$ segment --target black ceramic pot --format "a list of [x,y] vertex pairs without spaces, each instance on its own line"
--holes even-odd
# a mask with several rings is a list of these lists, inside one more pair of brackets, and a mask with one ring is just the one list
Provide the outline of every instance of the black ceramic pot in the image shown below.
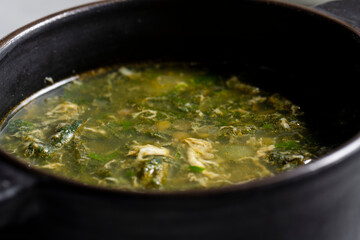
[[44,78],[50,76],[57,81],[83,71],[116,63],[149,60],[171,60],[204,62],[225,71],[248,71],[259,75],[257,85],[281,93],[303,108],[307,115],[310,128],[327,144],[336,146],[334,150],[313,163],[273,177],[241,185],[212,190],[166,193],[133,193],[86,186],[38,171],[0,150],[0,239],[35,236],[51,239],[170,239],[319,240],[354,240],[360,238],[360,151],[358,90],[355,86],[360,78],[360,39],[358,31],[345,23],[310,9],[282,3],[262,0],[246,1],[129,0],[100,2],[64,11],[33,23],[15,32],[0,42],[0,116],[3,117],[22,100],[45,86]]

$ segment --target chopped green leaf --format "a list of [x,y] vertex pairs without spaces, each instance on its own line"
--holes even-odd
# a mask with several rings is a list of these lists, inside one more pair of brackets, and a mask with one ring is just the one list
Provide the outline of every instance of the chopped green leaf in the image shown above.
[[18,119],[14,121],[9,123],[8,128],[7,126],[7,131],[11,134],[13,134],[19,131],[26,131],[31,130],[34,125],[33,123],[21,120],[22,119]]
[[116,158],[119,154],[118,150],[113,152],[107,155],[102,155],[94,153],[91,153],[87,155],[90,157],[90,158],[104,162],[107,162]]
[[189,166],[189,170],[192,172],[196,173],[200,173],[204,171],[205,169],[206,168],[195,166]]
[[132,122],[130,121],[123,121],[121,124],[123,128],[123,130],[127,130],[128,129],[132,126]]
[[184,89],[189,86],[185,83],[180,83],[176,85],[178,86],[175,87],[175,90],[179,91]]
[[68,142],[69,142],[74,135],[74,134],[79,128],[83,123],[83,121],[79,120],[75,120],[73,123],[69,124],[67,124],[57,129],[56,130],[56,134],[54,134],[51,138],[51,144],[56,147],[60,148],[61,147]]
[[54,151],[54,148],[51,146],[39,143],[35,143],[33,142],[29,144],[25,151],[25,156],[30,157],[38,156],[39,157],[47,157],[51,155]]
[[162,157],[157,157],[152,159],[145,162],[141,171],[141,183],[147,188],[161,187],[159,186],[166,181],[168,170],[169,164],[164,161]]
[[290,141],[280,142],[276,143],[275,146],[275,147],[280,148],[287,148],[292,149],[297,148],[299,147],[299,143],[297,141],[293,140],[288,140]]

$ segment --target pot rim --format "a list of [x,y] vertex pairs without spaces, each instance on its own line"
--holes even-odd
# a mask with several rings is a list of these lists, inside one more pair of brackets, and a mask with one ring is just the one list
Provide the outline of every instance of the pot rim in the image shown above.
[[[296,169],[277,174],[274,176],[236,185],[231,185],[219,188],[201,189],[196,189],[181,191],[136,191],[132,190],[111,188],[94,185],[89,185],[41,170],[31,166],[28,164],[9,154],[0,147],[0,159],[29,174],[33,174],[43,178],[55,180],[54,184],[66,184],[66,186],[74,187],[78,190],[108,192],[117,194],[121,194],[150,197],[184,197],[205,196],[217,194],[224,194],[232,192],[242,192],[256,189],[259,190],[279,185],[309,177],[334,167],[343,162],[350,156],[360,150],[360,132],[356,135],[310,164],[297,167]],[[16,30],[0,40],[0,54],[11,51],[12,48],[16,46],[16,43],[28,34],[45,26],[53,23],[59,20],[84,12],[90,11],[97,8],[104,7],[121,2],[127,2],[135,0],[109,0],[107,1],[98,1],[63,10],[39,19],[28,24]],[[360,38],[360,30],[346,22],[319,10],[292,3],[284,2],[277,0],[248,0],[246,1],[275,5],[303,12],[316,16],[343,27],[356,35]]]

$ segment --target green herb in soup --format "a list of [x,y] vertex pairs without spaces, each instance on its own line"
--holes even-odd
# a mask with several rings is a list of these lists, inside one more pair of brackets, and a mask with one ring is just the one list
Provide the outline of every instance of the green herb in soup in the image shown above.
[[305,124],[300,118],[302,114],[298,106],[279,95],[266,92],[242,82],[240,76],[225,76],[213,74],[209,71],[184,64],[142,64],[125,66],[115,69],[94,71],[43,95],[25,106],[8,120],[0,135],[1,147],[34,166],[87,184],[142,191],[147,190],[180,190],[215,187],[243,183],[257,179],[271,176],[279,172],[309,163],[325,150],[312,137]]

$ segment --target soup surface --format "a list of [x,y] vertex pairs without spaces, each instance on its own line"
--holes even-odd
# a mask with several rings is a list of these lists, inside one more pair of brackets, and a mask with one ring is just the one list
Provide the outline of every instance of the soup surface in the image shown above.
[[186,64],[140,64],[124,66],[109,70],[101,69],[82,75],[77,79],[44,94],[27,104],[5,121],[0,136],[0,146],[35,167],[58,174],[88,184],[141,191],[146,190],[183,190],[197,188],[217,187],[232,184],[239,184],[265,177],[309,163],[326,150],[314,140],[301,118],[303,114],[298,106],[279,95],[263,91],[242,81],[242,76],[227,76],[214,74],[205,69]]

